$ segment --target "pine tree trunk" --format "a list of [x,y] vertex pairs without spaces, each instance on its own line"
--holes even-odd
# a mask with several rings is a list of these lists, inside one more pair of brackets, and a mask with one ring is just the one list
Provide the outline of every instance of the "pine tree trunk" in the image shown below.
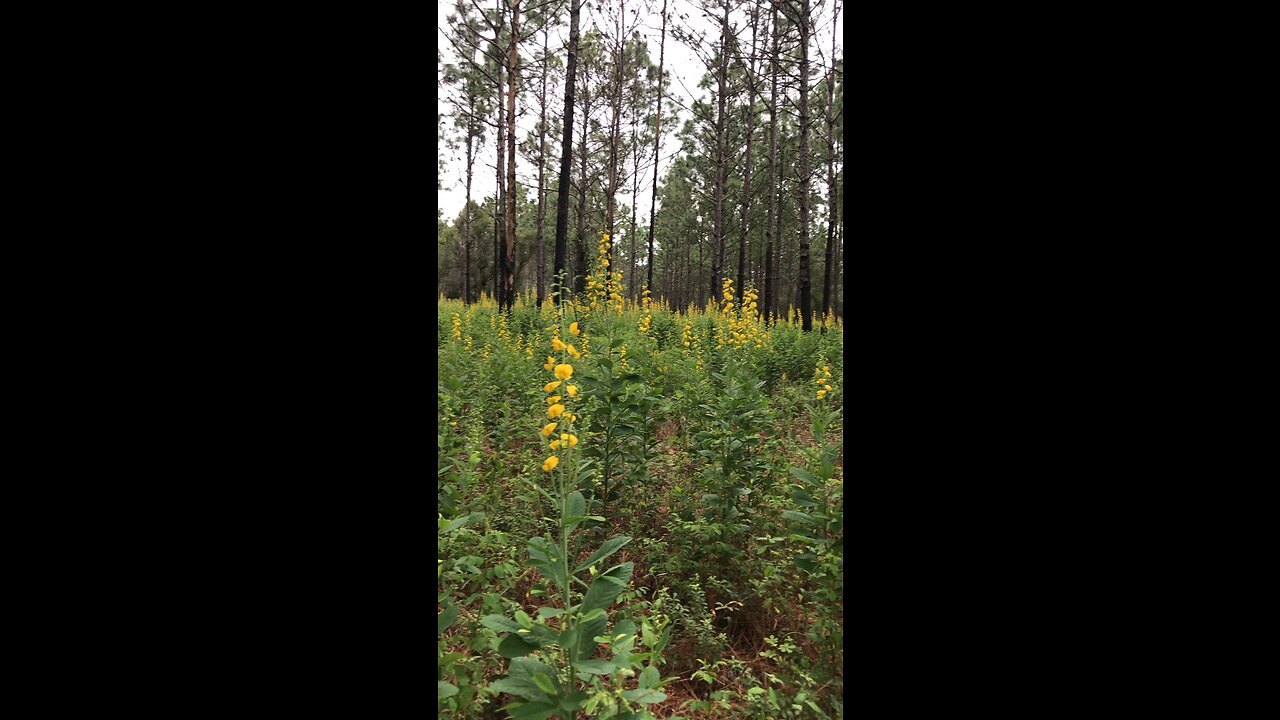
[[573,272],[573,288],[576,297],[584,293],[587,272],[586,265],[586,224],[585,219],[588,163],[587,150],[587,132],[589,128],[589,119],[591,112],[591,97],[589,89],[584,82],[582,90],[584,105],[582,134],[579,140],[580,172],[578,187],[577,228],[575,243],[575,260]]
[[810,287],[810,226],[810,125],[808,81],[809,62],[808,55],[810,33],[809,0],[800,0],[800,14],[799,18],[800,38],[799,84],[800,100],[799,213],[799,270],[798,287],[800,311],[802,316],[802,331],[812,330],[812,305]]
[[832,289],[835,234],[837,211],[836,199],[834,138],[833,131],[834,120],[836,31],[837,27],[838,7],[833,9],[832,26],[832,51],[827,81],[826,123],[828,194],[828,222],[823,283],[822,314],[826,315],[832,307]]
[[658,172],[661,129],[661,117],[663,86],[663,78],[667,0],[663,0],[661,32],[657,106],[655,124],[654,155],[654,175],[651,199],[651,208],[648,235],[648,284],[652,289],[653,281],[654,255],[654,240],[656,209],[656,200],[658,188]]
[[515,283],[514,279],[516,240],[516,153],[515,110],[516,90],[519,79],[518,45],[520,26],[519,20],[521,0],[511,0],[511,36],[509,42],[507,66],[508,84],[507,111],[507,152],[508,156],[507,175],[506,239],[504,256],[503,295],[500,305],[510,312],[513,308],[515,296]]
[[[466,155],[465,200],[463,219],[464,245],[464,269],[463,290],[464,304],[469,304],[471,297],[470,279],[471,275],[471,263],[470,259],[472,238],[471,233],[471,192],[474,158],[472,152],[473,138],[468,127]],[[471,108],[474,109],[474,103],[471,103]]]
[[745,112],[745,128],[746,142],[740,215],[740,236],[738,266],[737,299],[738,307],[742,308],[744,291],[746,284],[746,251],[748,240],[748,212],[751,195],[750,188],[751,181],[753,138],[752,138],[755,115],[754,100],[755,102],[754,82],[758,19],[758,5],[751,13],[752,25],[752,48],[750,66],[747,77],[748,91],[748,101]]
[[718,96],[716,124],[715,180],[714,195],[713,226],[714,245],[710,283],[710,299],[718,304],[720,297],[721,276],[723,265],[725,238],[723,213],[726,173],[726,100],[728,80],[729,4],[728,0],[724,0],[723,7],[720,64],[717,71],[717,92]]
[[564,300],[559,284],[566,271],[567,254],[569,196],[574,110],[574,101],[579,35],[579,20],[581,0],[571,0],[569,45],[566,72],[561,157],[557,191],[555,246],[553,264],[552,291],[560,301]]
[[773,4],[771,26],[772,45],[770,74],[771,78],[769,141],[769,167],[766,185],[767,203],[767,218],[765,232],[765,260],[764,303],[766,319],[776,315],[775,273],[777,269],[774,260],[774,245],[776,240],[775,221],[778,214],[777,169],[778,80],[779,33],[777,4]]
[[549,33],[544,27],[543,65],[539,98],[540,116],[538,141],[539,145],[538,170],[538,192],[536,229],[537,259],[536,298],[537,306],[541,307],[546,297],[546,273],[544,231],[546,203],[545,174],[546,139],[546,90],[548,69],[547,65],[548,55]]

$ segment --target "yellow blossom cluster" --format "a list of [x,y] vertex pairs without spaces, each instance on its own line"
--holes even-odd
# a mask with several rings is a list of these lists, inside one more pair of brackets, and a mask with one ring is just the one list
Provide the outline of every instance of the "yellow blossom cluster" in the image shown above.
[[832,391],[832,387],[829,383],[832,376],[828,363],[821,363],[815,367],[814,378],[814,383],[821,387],[817,391],[816,397],[821,400],[828,392]]
[[601,232],[597,252],[597,260],[596,269],[586,278],[586,301],[578,305],[579,313],[583,315],[602,310],[621,313],[627,304],[621,293],[622,279],[622,271],[610,272],[611,241],[608,233]]
[[726,344],[735,348],[744,348],[754,343],[757,348],[764,349],[768,330],[760,320],[757,305],[758,290],[750,286],[744,289],[742,306],[735,310],[733,280],[727,277],[723,283],[723,306],[720,311],[727,324],[727,328],[718,335],[718,349]]
[[453,313],[452,318],[452,335],[454,339],[461,340],[462,336],[460,331],[461,325],[461,316],[457,313]]
[[646,286],[642,294],[641,305],[642,316],[638,322],[638,331],[642,334],[647,334],[651,326],[652,321],[651,308],[652,301],[649,288]]
[[683,346],[683,354],[688,356],[696,351],[697,345],[697,336],[693,333],[691,323],[686,321],[683,325],[681,342]]
[[[549,439],[549,448],[552,452],[568,450],[578,444],[578,439],[571,431],[577,416],[567,409],[566,403],[570,403],[578,395],[578,388],[572,384],[573,366],[566,362],[561,362],[553,355],[549,355],[543,368],[553,373],[555,379],[545,384],[542,389],[549,395],[546,399],[548,419],[552,421],[543,426],[541,433],[543,437]],[[560,462],[558,455],[552,454],[544,462],[541,469],[545,472],[551,472]],[[559,342],[557,337],[555,350],[567,350],[571,347]]]

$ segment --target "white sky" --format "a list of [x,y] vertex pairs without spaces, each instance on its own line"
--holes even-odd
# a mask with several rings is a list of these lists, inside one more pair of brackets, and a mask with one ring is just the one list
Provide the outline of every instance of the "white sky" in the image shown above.
[[[674,135],[666,134],[674,109],[680,126],[689,119],[690,91],[706,98],[707,92],[696,87],[707,69],[695,53],[671,35],[673,23],[680,22],[708,37],[708,47],[719,35],[718,23],[706,19],[696,4],[687,0],[668,0],[668,20],[664,69],[672,79],[664,86],[663,115],[664,139],[660,153],[659,182],[671,165],[670,155],[680,147]],[[463,151],[459,149],[447,158],[440,180],[442,188],[438,193],[438,204],[446,222],[451,222],[461,211],[465,200]],[[491,129],[486,136],[485,147],[478,153],[472,181],[472,199],[477,202],[494,194],[496,184],[494,174],[496,139]],[[627,15],[638,5],[641,22],[638,30],[646,39],[651,60],[656,66],[659,54],[662,0],[628,0]],[[823,59],[830,54],[831,42],[830,2],[815,10],[815,45],[821,46]],[[446,17],[454,7],[453,1],[438,4],[438,45],[444,62],[456,62],[453,47],[445,37]],[[653,176],[651,165],[641,177],[639,213],[647,224]],[[548,156],[547,187],[554,193],[559,162],[561,138],[558,134],[551,143],[553,150]],[[750,48],[749,5],[745,3],[732,11],[731,22],[745,28],[738,37]],[[584,33],[596,22],[604,32],[610,26],[583,0],[579,31]],[[537,123],[536,100],[525,98],[531,110],[518,120],[518,138],[522,139]],[[521,162],[516,167],[520,182],[536,185],[536,166]],[[453,133],[448,102],[442,92],[438,98],[438,111],[444,115],[445,133]],[[563,110],[563,89],[557,88],[554,101],[548,96],[548,113],[554,108],[557,118]],[[567,4],[559,39],[562,49],[569,38]],[[632,204],[629,182],[618,197],[619,206]],[[836,44],[843,55],[843,8],[838,23]],[[534,40],[521,48],[521,65],[530,61]],[[558,40],[554,30],[551,37],[552,53]],[[575,117],[575,144],[581,127]],[[438,67],[437,86],[441,85],[442,68]],[[641,163],[647,166],[652,154],[650,149],[648,161],[642,154]],[[492,2],[479,2],[481,7],[490,7]],[[567,60],[567,52],[562,51],[561,60]],[[817,63],[817,55],[811,52],[811,58]],[[688,19],[676,20],[683,13]]]

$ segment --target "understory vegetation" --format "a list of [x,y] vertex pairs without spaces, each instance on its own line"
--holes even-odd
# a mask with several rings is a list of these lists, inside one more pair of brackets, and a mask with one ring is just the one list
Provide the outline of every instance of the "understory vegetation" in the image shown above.
[[804,332],[799,317],[762,320],[753,287],[738,295],[727,279],[720,302],[676,312],[660,309],[644,291],[638,301],[623,299],[618,275],[603,260],[575,302],[558,304],[519,294],[508,312],[487,297],[470,304],[441,297],[438,303],[438,716],[450,718],[843,718],[843,327],[831,316],[810,318],[814,330]]

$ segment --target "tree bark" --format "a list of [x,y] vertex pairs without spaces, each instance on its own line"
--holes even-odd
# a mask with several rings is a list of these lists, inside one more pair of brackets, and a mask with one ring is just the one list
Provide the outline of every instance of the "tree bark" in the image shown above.
[[655,122],[654,157],[654,175],[651,199],[651,208],[648,232],[648,264],[647,273],[648,285],[651,289],[653,285],[655,219],[656,215],[656,200],[658,188],[658,172],[661,129],[661,117],[663,86],[663,77],[665,42],[665,34],[667,15],[667,0],[663,0],[659,66],[657,108]]
[[584,81],[582,92],[584,104],[583,127],[579,143],[580,174],[578,186],[577,227],[575,242],[575,261],[573,271],[573,289],[576,297],[584,293],[587,272],[586,265],[586,225],[585,218],[588,175],[587,138],[591,108],[591,96],[589,88]]
[[720,299],[720,279],[722,275],[725,238],[723,213],[726,170],[726,114],[725,110],[728,80],[729,4],[728,0],[723,0],[723,10],[721,30],[720,64],[717,70],[717,103],[713,231],[714,249],[712,255],[712,265],[710,281],[710,299],[718,304]]
[[744,162],[743,183],[740,211],[740,241],[739,245],[737,303],[741,310],[746,282],[746,250],[748,239],[748,213],[751,194],[750,189],[752,165],[752,137],[755,112],[754,104],[755,96],[754,88],[755,62],[757,39],[756,33],[758,25],[758,6],[754,6],[751,14],[752,30],[752,48],[750,65],[747,76],[748,92],[748,102],[745,109],[745,125],[746,145]]
[[835,151],[833,129],[834,122],[836,33],[839,4],[833,6],[832,21],[832,51],[826,87],[827,91],[826,121],[828,198],[828,222],[823,283],[822,314],[826,315],[832,307],[832,290],[835,232],[837,215],[835,173]]
[[549,31],[544,27],[543,65],[539,98],[540,111],[539,134],[537,223],[536,229],[537,257],[536,297],[538,307],[541,307],[546,297],[546,274],[544,233],[546,196],[545,183],[546,127],[546,88],[547,84]]
[[516,224],[516,156],[515,105],[519,66],[518,46],[520,27],[519,17],[521,0],[511,0],[511,36],[509,42],[507,66],[508,84],[507,111],[507,151],[508,157],[507,172],[506,241],[503,262],[504,269],[503,280],[503,295],[500,305],[510,312],[513,308],[515,296],[515,282],[514,278],[515,264]]
[[[496,88],[495,97],[497,108],[496,188],[494,199],[494,240],[493,297],[500,307],[503,301],[502,280],[506,273],[506,254],[501,252],[502,238],[505,222],[505,206],[504,197],[505,179],[506,131],[504,105],[502,101],[503,91],[503,65],[499,61],[495,64],[496,78]],[[501,57],[502,53],[498,45],[500,34],[495,27],[495,36],[493,48],[495,57]],[[498,0],[498,13],[497,28],[502,25],[502,0]]]
[[778,207],[777,169],[778,73],[779,40],[778,13],[775,3],[772,10],[771,31],[772,38],[771,63],[770,71],[771,78],[769,145],[769,168],[766,186],[767,198],[767,218],[765,232],[765,261],[764,302],[766,319],[774,316],[776,304],[774,250],[774,244],[776,237],[775,224]]
[[812,330],[812,305],[810,287],[810,242],[809,238],[810,200],[810,126],[808,80],[809,69],[808,48],[810,33],[809,0],[800,0],[799,30],[800,34],[799,86],[800,94],[800,147],[799,170],[800,189],[799,194],[799,270],[798,287],[800,311],[802,316],[802,331]]
[[620,16],[615,25],[615,33],[617,37],[614,47],[614,76],[611,84],[610,105],[612,113],[609,138],[608,183],[606,194],[606,214],[605,229],[609,238],[608,248],[609,272],[616,270],[613,251],[615,231],[616,193],[619,182],[620,128],[622,85],[622,72],[625,61],[625,47],[622,35],[622,26],[625,15],[625,0],[622,0]]
[[553,264],[552,292],[560,302],[565,299],[561,293],[560,283],[566,271],[567,253],[569,196],[574,110],[574,99],[579,36],[579,20],[581,0],[571,0],[570,32],[566,73],[564,110],[560,168],[557,191],[558,202],[556,212],[555,246]]

